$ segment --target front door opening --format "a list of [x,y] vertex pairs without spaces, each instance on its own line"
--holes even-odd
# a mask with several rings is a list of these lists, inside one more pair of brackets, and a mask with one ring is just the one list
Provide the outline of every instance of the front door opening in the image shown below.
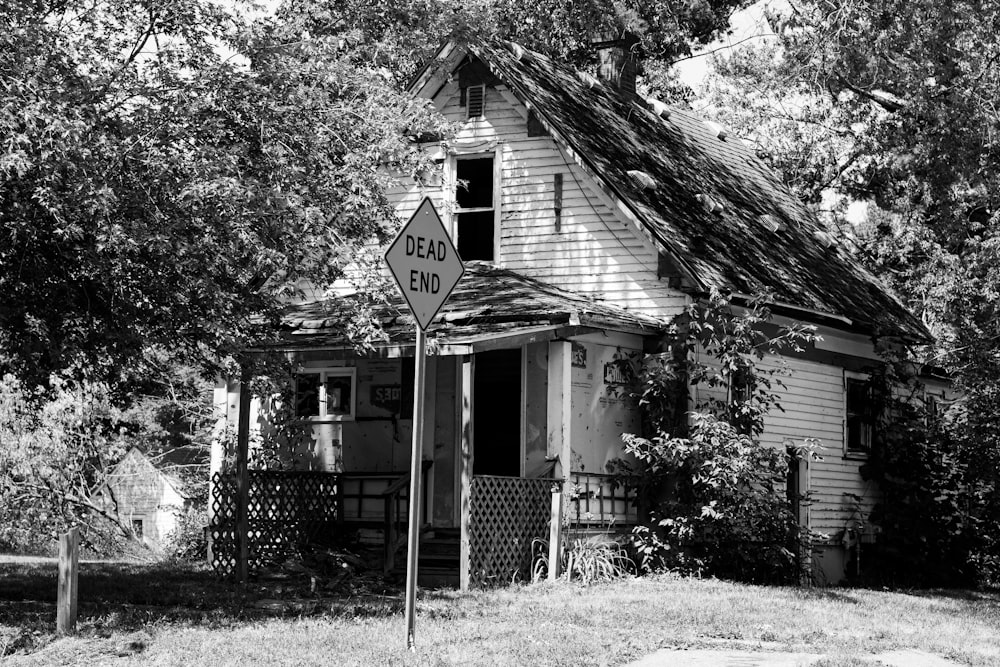
[[521,349],[484,352],[476,354],[473,409],[474,431],[473,435],[474,451],[473,475],[521,476]]

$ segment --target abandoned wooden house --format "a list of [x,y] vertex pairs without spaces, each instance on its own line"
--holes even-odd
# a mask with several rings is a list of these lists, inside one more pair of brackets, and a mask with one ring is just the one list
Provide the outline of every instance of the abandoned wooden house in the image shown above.
[[[428,361],[430,391],[426,403],[424,522],[428,555],[441,554],[447,543],[460,545],[460,562],[439,560],[463,586],[497,583],[526,576],[534,538],[547,538],[551,487],[564,484],[579,489],[565,516],[569,526],[626,526],[638,520],[634,489],[610,473],[623,454],[620,434],[639,429],[637,406],[623,397],[623,357],[652,349],[673,318],[714,287],[732,294],[736,303],[766,290],[778,323],[800,321],[817,325],[823,339],[786,359],[791,370],[782,399],[784,413],[768,415],[762,442],[779,447],[788,439],[819,438],[825,447],[822,460],[800,465],[795,484],[813,500],[799,512],[801,521],[830,536],[812,562],[824,580],[842,579],[852,539],[876,539],[863,518],[878,494],[859,472],[871,445],[864,375],[878,362],[875,340],[926,340],[927,329],[824,229],[815,217],[739,139],[683,110],[639,97],[635,91],[636,65],[623,42],[601,44],[600,77],[590,76],[511,43],[448,43],[414,80],[411,90],[462,127],[454,139],[427,145],[440,171],[404,182],[391,194],[404,221],[427,195],[433,199],[467,267],[466,276],[427,332],[436,349]],[[277,348],[297,365],[299,376],[293,409],[304,436],[293,448],[299,472],[250,473],[252,541],[259,554],[294,537],[287,526],[339,521],[384,537],[390,562],[406,492],[414,341],[413,320],[399,301],[376,313],[390,338],[368,356],[357,356],[338,324],[338,299],[290,306],[285,339]],[[219,472],[226,454],[220,443],[213,457],[215,563],[224,569],[235,567],[233,480]],[[238,423],[239,382],[217,389],[217,402],[232,424]],[[243,428],[266,432],[267,402],[256,401]],[[306,494],[311,504],[276,501]]]
[[180,447],[152,458],[133,446],[115,466],[94,494],[97,503],[118,519],[119,523],[138,540],[155,551],[161,549],[170,535],[178,527],[178,518],[190,501],[184,483],[176,473],[177,466],[204,468],[205,454],[200,448]]

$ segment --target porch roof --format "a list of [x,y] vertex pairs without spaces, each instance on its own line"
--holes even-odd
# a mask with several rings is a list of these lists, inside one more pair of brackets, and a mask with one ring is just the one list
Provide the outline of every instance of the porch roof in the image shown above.
[[[528,340],[540,341],[598,331],[611,331],[649,336],[662,334],[667,328],[666,322],[576,293],[554,287],[529,277],[484,262],[468,261],[464,276],[427,330],[427,336],[446,354],[517,345]],[[354,348],[347,328],[358,308],[359,294],[340,297],[289,306],[283,317],[281,338],[267,348],[292,350]],[[373,307],[370,317],[382,327],[386,339],[372,342],[375,349],[413,345],[415,338],[415,321],[400,295],[393,290],[388,300]]]

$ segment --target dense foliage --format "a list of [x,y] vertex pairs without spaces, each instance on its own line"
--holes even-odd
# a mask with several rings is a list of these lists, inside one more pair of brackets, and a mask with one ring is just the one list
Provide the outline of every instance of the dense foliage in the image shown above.
[[[638,527],[634,534],[643,569],[666,568],[749,581],[798,582],[804,549],[808,549],[809,535],[800,530],[786,486],[791,462],[802,456],[814,456],[817,443],[812,441],[788,442],[780,449],[759,442],[766,413],[781,406],[776,390],[781,384],[782,366],[761,366],[764,355],[777,356],[782,350],[795,349],[816,336],[804,326],[782,329],[766,326],[771,314],[759,301],[738,312],[720,294],[713,294],[708,304],[692,306],[673,337],[666,341],[666,353],[649,360],[640,374],[643,384],[640,398],[655,434],[651,439],[625,433],[626,450],[641,461],[652,508],[650,525]],[[690,387],[696,392],[696,412],[690,415],[676,407],[687,404]]]
[[[860,256],[921,317],[936,337],[934,344],[911,350],[912,358],[944,370],[963,399],[952,407],[941,427],[925,433],[920,415],[896,413],[871,469],[888,493],[880,510],[883,522],[909,528],[891,531],[897,544],[885,553],[905,554],[907,581],[928,584],[933,577],[959,580],[989,561],[1000,532],[989,518],[1000,504],[1000,416],[996,408],[1000,387],[1000,330],[998,326],[1000,246],[1000,165],[996,142],[1000,127],[993,103],[1000,91],[996,36],[1000,6],[995,0],[956,3],[855,0],[834,4],[809,0],[770,16],[771,32],[718,59],[699,103],[750,140],[804,198],[817,206],[844,247]],[[935,543],[970,567],[941,567],[946,559],[928,545]],[[891,472],[893,465],[908,472],[907,481]],[[853,224],[844,213],[849,205],[854,208]]]
[[[302,279],[322,288],[338,277],[353,249],[368,238],[389,235],[397,222],[383,195],[391,174],[415,170],[420,159],[407,140],[409,134],[443,127],[426,105],[406,98],[385,84],[377,69],[353,63],[336,40],[315,39],[290,47],[202,0],[156,4],[119,0],[98,3],[38,1],[3,5],[0,64],[6,82],[0,91],[0,175],[0,289],[5,296],[0,315],[0,364],[32,385],[45,384],[51,372],[114,382],[142,360],[149,345],[167,346],[196,365],[214,366],[266,332],[284,295]],[[243,57],[222,55],[225,43],[242,49]]]
[[939,411],[939,405],[920,382],[912,377],[912,365],[898,362],[886,364],[873,378],[873,394],[879,419],[875,432],[875,446],[861,474],[877,482],[881,496],[866,520],[879,528],[878,541],[866,547],[860,572],[854,572],[862,582],[880,585],[936,587],[970,587],[994,585],[1000,580],[1000,553],[997,549],[1000,526],[996,487],[978,471],[982,465],[994,465],[996,460],[985,460],[969,447],[970,439],[960,410]]

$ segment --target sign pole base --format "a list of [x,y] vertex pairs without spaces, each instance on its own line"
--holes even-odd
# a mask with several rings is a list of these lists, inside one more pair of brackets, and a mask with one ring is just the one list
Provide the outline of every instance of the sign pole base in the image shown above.
[[426,336],[424,330],[418,326],[416,331],[413,418],[413,423],[408,516],[407,565],[405,601],[406,638],[408,650],[415,651],[415,604],[417,581],[419,540],[421,513],[421,484],[424,419],[424,402],[426,355]]

